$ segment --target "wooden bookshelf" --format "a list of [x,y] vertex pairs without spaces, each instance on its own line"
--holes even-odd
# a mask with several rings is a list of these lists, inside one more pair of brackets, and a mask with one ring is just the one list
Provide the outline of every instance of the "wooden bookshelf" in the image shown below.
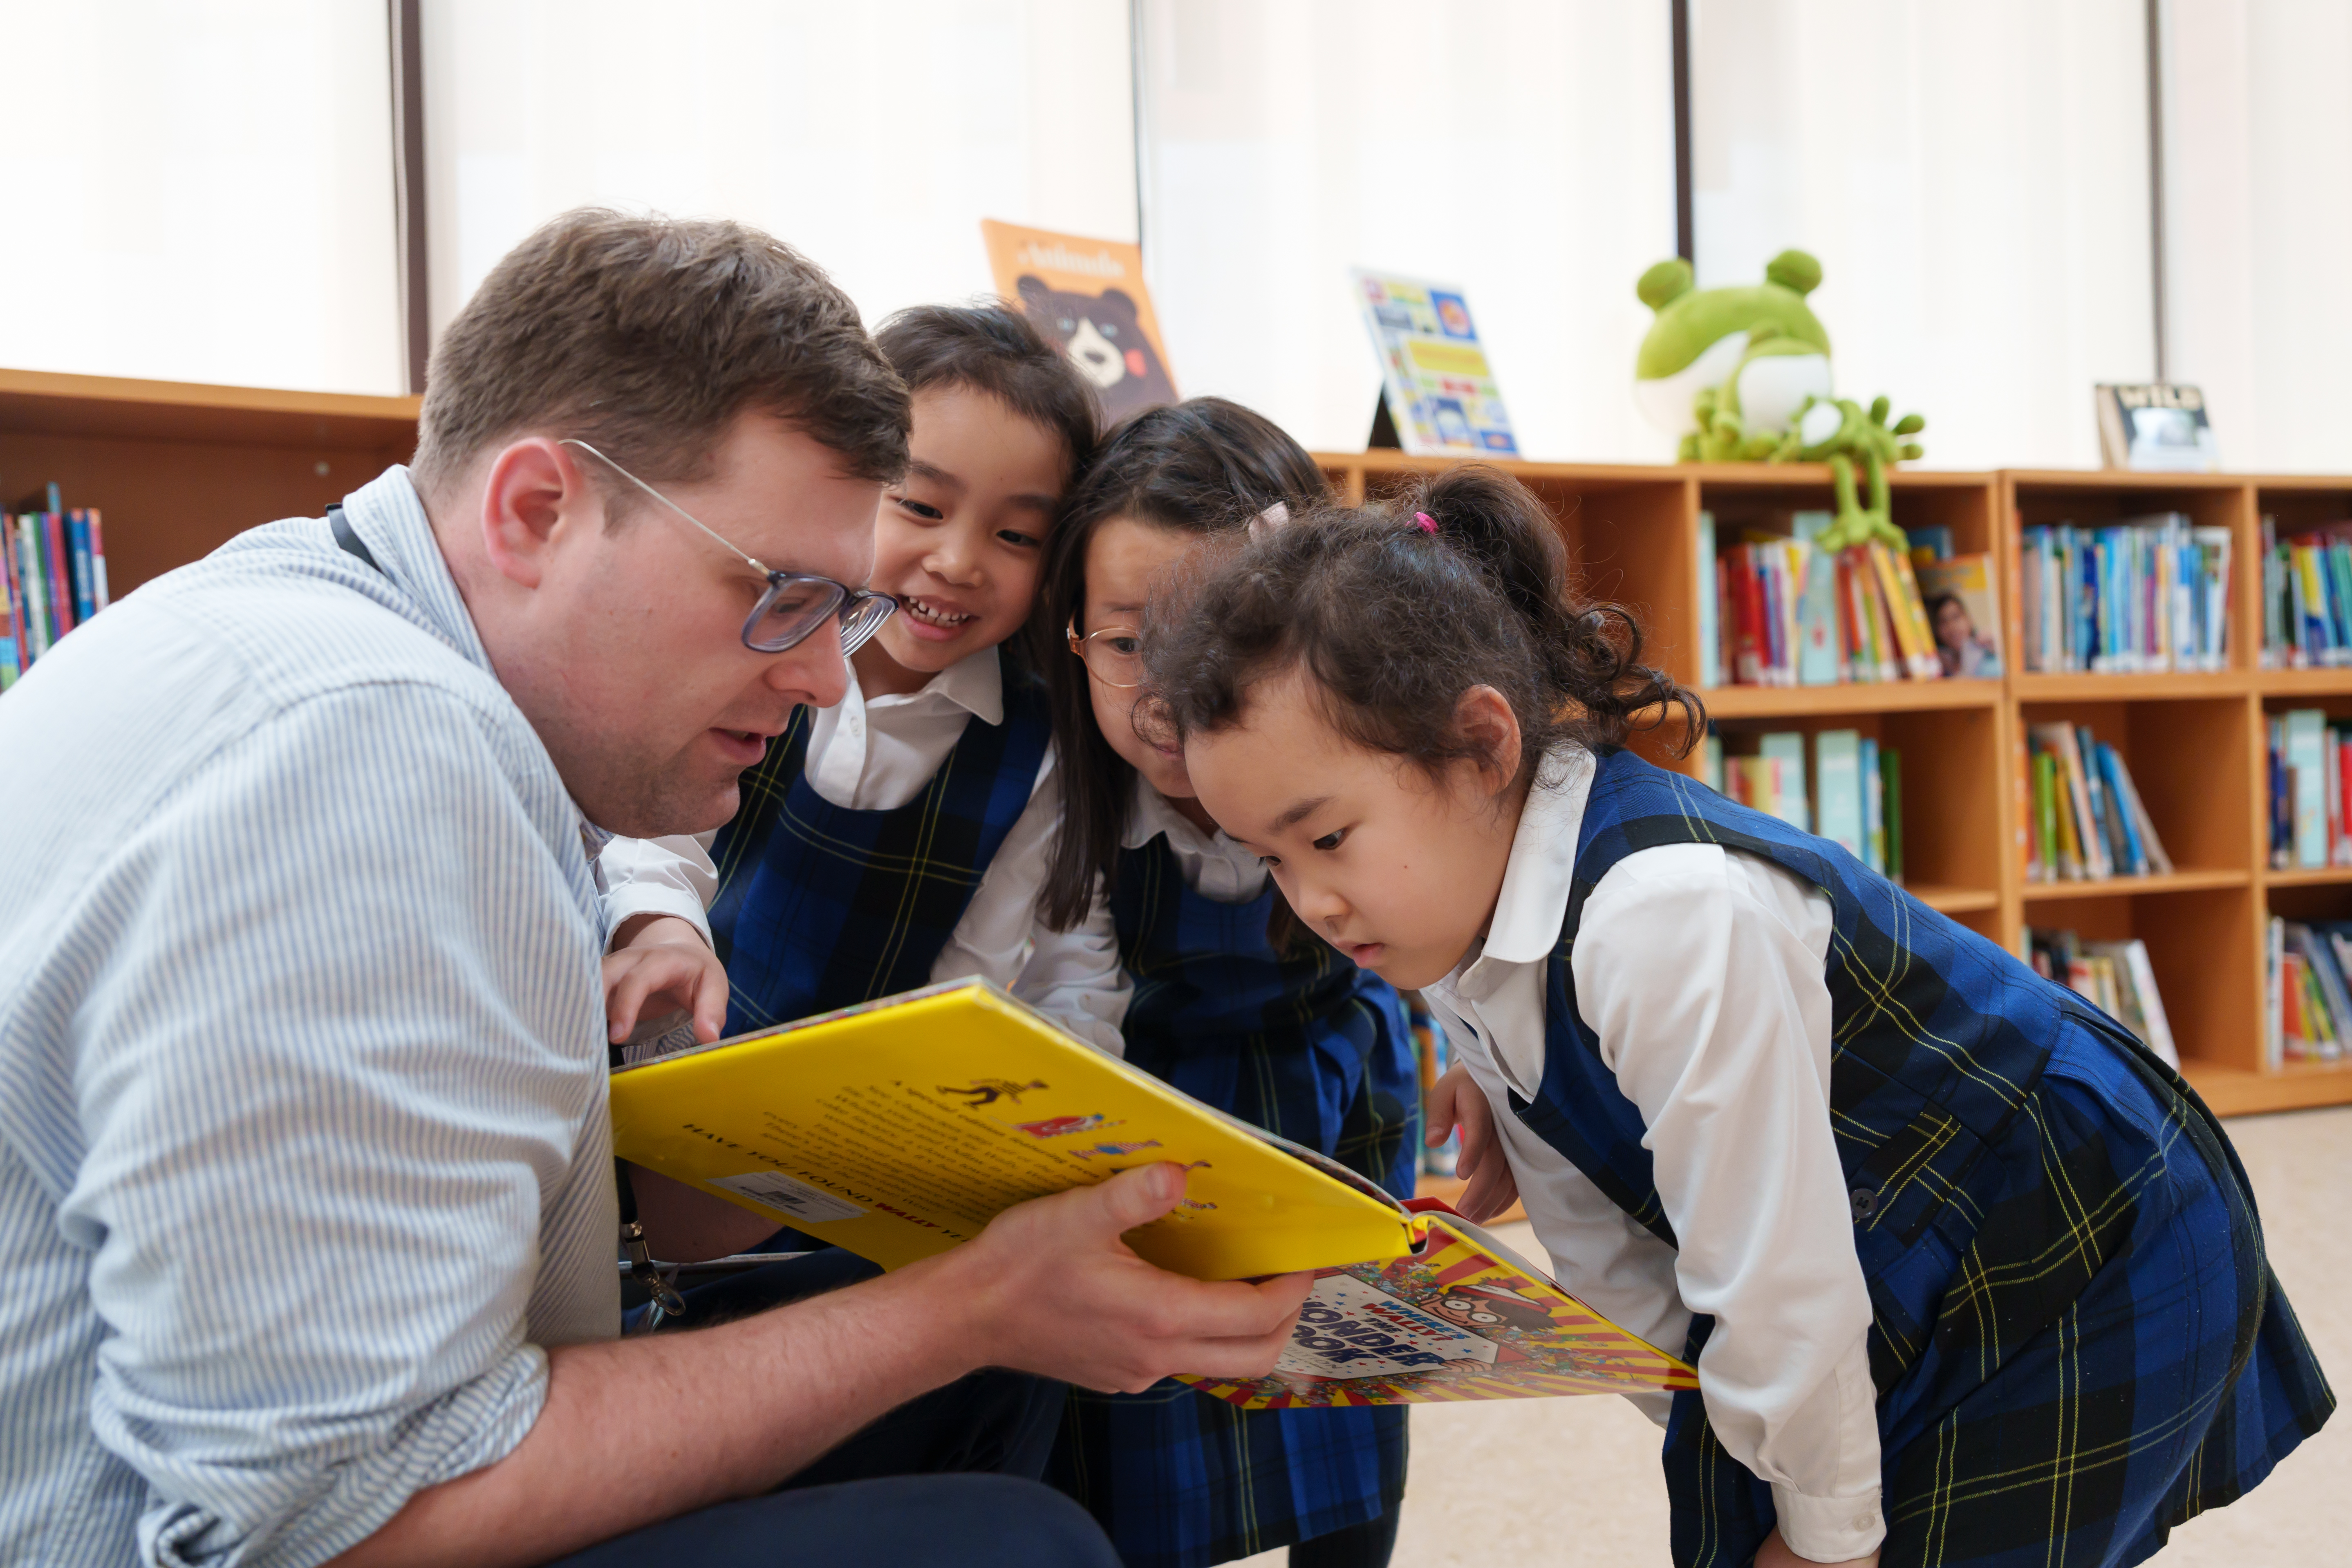
[[[2266,864],[2265,714],[2305,704],[2352,716],[2352,671],[2259,668],[2258,520],[2275,512],[2292,527],[2352,515],[2352,478],[1902,470],[1892,477],[1897,523],[1949,526],[1960,552],[1990,552],[2001,571],[2009,676],[1999,681],[1895,683],[1788,689],[1724,687],[1701,693],[1724,732],[1854,728],[1902,751],[1907,881],[1929,905],[2014,950],[2028,921],[2146,941],[2189,1075],[2217,1110],[2231,1114],[2352,1101],[2352,1067],[2265,1066],[2262,1046],[2266,918],[2352,919],[2352,869],[2273,871]],[[69,504],[103,510],[112,585],[119,595],[259,522],[321,510],[413,451],[418,400],[258,390],[0,370],[0,504],[57,480]],[[2232,531],[2234,575],[2230,668],[2213,673],[2130,677],[2019,675],[2015,578],[2019,522],[2100,520],[2173,509]],[[1832,506],[1829,471],[1813,466],[1507,464],[1552,507],[1590,592],[1627,603],[1643,619],[1651,660],[1696,685],[1700,510],[1713,510],[1722,531],[1771,512]],[[2124,753],[2179,870],[2170,877],[2052,885],[2025,883],[2021,846],[2024,724],[2061,718],[2091,723]],[[1376,451],[1319,458],[1343,497],[1377,496],[1447,462]],[[1698,763],[1669,754],[1679,727],[1664,724],[1636,738],[1645,755],[1696,773]]]
[[[2144,939],[2189,1079],[2226,1115],[2352,1102],[2352,1068],[2263,1063],[2263,927],[2273,911],[2292,919],[2352,919],[2352,868],[2279,872],[2267,868],[2265,713],[2307,704],[2352,717],[2352,670],[2266,670],[2260,668],[2259,518],[2274,512],[2292,526],[2352,516],[2352,479],[2018,470],[1979,474],[1905,469],[1892,477],[1895,519],[1901,526],[1949,525],[1959,552],[1990,552],[2000,574],[2008,674],[2003,679],[1787,689],[1722,687],[1701,692],[1719,732],[1854,728],[1902,751],[1906,881],[1922,900],[2015,951],[2028,924],[2074,928],[2091,940]],[[2090,522],[2173,510],[2232,531],[2231,668],[2214,672],[2130,676],[2020,674],[2016,571],[2021,523]],[[1627,602],[1643,620],[1650,658],[1688,684],[1697,678],[1700,510],[1715,513],[1719,536],[1767,513],[1832,506],[1828,471],[1804,466],[1684,465],[1664,467],[1507,464],[1550,503],[1591,593]],[[2057,884],[2027,883],[2023,876],[2024,726],[2060,720],[2089,724],[2124,754],[2178,868],[2171,876]],[[1320,458],[1343,496],[1377,496],[1445,462],[1379,452]],[[1682,726],[1670,715],[1633,743],[1654,760],[1696,773],[1697,761],[1671,756]]]
[[263,390],[0,369],[0,504],[10,507],[52,480],[59,483],[67,505],[97,507],[102,511],[110,589],[116,596],[215,547],[244,529],[281,517],[315,515],[414,450],[418,399]]

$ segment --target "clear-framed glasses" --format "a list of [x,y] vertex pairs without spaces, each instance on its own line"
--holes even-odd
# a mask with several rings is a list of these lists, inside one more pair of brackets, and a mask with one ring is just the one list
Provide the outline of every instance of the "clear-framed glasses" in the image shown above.
[[851,586],[821,575],[776,571],[739,548],[677,503],[586,442],[564,437],[561,443],[588,453],[635,487],[689,523],[763,575],[767,584],[741,626],[741,640],[750,650],[768,655],[792,649],[837,615],[843,656],[853,654],[876,634],[899,605],[889,595]]
[[1136,628],[1119,627],[1103,628],[1081,637],[1076,630],[1074,618],[1065,630],[1071,651],[1082,659],[1091,676],[1114,689],[1134,689],[1143,684],[1144,673],[1140,651],[1140,634]]

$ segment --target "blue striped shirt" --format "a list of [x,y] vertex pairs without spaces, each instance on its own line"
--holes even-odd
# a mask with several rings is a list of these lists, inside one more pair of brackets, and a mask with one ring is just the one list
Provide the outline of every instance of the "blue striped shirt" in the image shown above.
[[370,1535],[415,1491],[497,1460],[526,1434],[544,1401],[547,1346],[613,1336],[619,1320],[596,906],[580,816],[535,732],[498,682],[404,469],[394,468],[348,500],[347,515],[383,571],[338,550],[323,520],[273,522],[144,587],[64,641],[0,702],[0,1563],[316,1564]]

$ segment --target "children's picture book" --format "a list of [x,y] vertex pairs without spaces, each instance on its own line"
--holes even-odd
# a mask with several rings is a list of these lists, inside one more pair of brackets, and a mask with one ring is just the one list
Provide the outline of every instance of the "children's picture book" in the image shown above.
[[1517,458],[1520,453],[1512,426],[1461,287],[1358,268],[1351,273],[1357,301],[1381,365],[1386,410],[1402,450],[1412,455]]
[[1182,1378],[1206,1393],[1247,1409],[1312,1408],[1696,1388],[1696,1373],[1685,1364],[1619,1329],[1563,1291],[1547,1275],[1479,1227],[1431,1199],[1407,1205],[1427,1218],[1423,1241],[1407,1257],[1321,1270],[1286,1350],[1270,1375],[1254,1380]]
[[1998,678],[2002,672],[1999,608],[1994,590],[1992,560],[1988,552],[1950,557],[1923,564],[1914,558],[1914,569],[1943,675],[1961,679]]
[[1237,1402],[1379,1403],[1696,1386],[1690,1367],[1591,1313],[1534,1268],[1443,1206],[1419,1213],[1340,1163],[1239,1121],[1074,1037],[987,982],[948,983],[785,1026],[665,1054],[614,1070],[610,1099],[614,1154],[893,1268],[971,1239],[1002,1210],[1150,1163],[1173,1162],[1188,1170],[1187,1195],[1174,1211],[1123,1238],[1147,1261],[1197,1279],[1243,1279],[1300,1270],[1319,1271],[1316,1297],[1295,1341],[1282,1389],[1211,1386]]
[[996,288],[1004,300],[1019,306],[1049,339],[1066,353],[1097,393],[1108,425],[1151,407],[1179,400],[1161,332],[1144,280],[1139,245],[1073,236],[983,219],[981,226]]
[[2219,471],[2218,446],[2200,389],[2182,384],[2098,384],[2095,388],[2104,467],[2111,468],[2164,471]]

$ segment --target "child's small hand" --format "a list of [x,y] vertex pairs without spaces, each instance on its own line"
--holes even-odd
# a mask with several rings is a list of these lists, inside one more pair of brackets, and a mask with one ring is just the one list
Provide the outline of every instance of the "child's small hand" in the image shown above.
[[718,1040],[723,1025],[729,993],[725,968],[691,922],[671,916],[637,917],[623,926],[615,947],[602,963],[611,1041],[625,1042],[656,998],[691,1013],[695,1037],[701,1044]]
[[1877,1568],[1880,1554],[1874,1551],[1865,1556],[1833,1564],[1823,1564],[1801,1556],[1786,1544],[1776,1526],[1752,1559],[1752,1568]]
[[1428,1098],[1427,1143],[1440,1147],[1458,1126],[1462,1137],[1454,1172],[1468,1184],[1453,1205],[1465,1217],[1479,1223],[1502,1213],[1518,1200],[1516,1177],[1504,1152],[1486,1097],[1470,1079],[1466,1064],[1457,1061],[1440,1079]]

